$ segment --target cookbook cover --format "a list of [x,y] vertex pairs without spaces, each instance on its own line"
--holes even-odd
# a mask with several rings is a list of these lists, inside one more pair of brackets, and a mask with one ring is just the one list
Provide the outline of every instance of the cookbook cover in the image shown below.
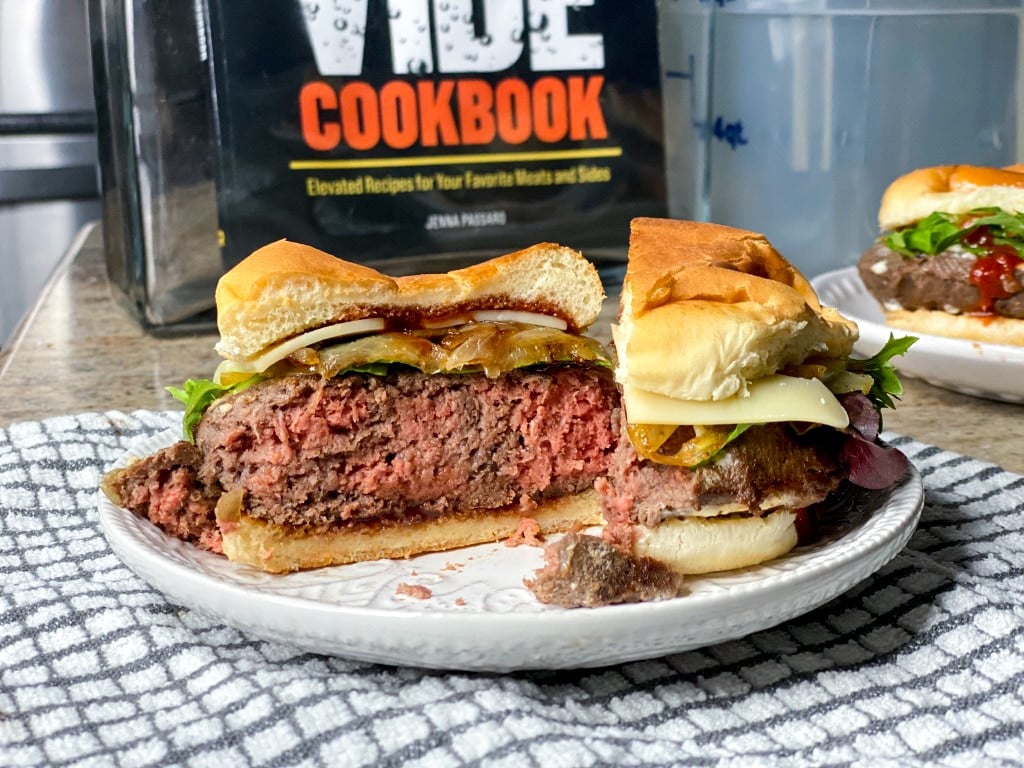
[[[211,63],[215,83],[220,237],[227,268],[258,247],[282,237],[305,242],[355,262],[400,264],[400,257],[491,252],[547,240],[624,255],[630,217],[666,213],[655,0],[282,0],[257,6],[225,0],[208,0]],[[421,271],[424,258],[409,261],[409,270]]]

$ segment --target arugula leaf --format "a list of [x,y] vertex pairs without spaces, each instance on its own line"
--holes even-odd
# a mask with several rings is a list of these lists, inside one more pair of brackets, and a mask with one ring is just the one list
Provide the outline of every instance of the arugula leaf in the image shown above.
[[723,447],[737,438],[753,424],[747,423],[735,425],[733,429],[726,438]]
[[[973,220],[965,233],[983,226],[988,228],[992,236],[993,242],[998,245],[1008,245],[1016,249],[1018,253],[1024,257],[1024,213],[1013,213],[997,208],[979,209],[971,213],[987,212],[988,215]],[[968,248],[973,251],[977,249]]]
[[971,220],[970,230],[981,226],[1001,229],[1004,236],[1015,238],[1024,238],[1024,213],[1013,213],[997,208],[989,208],[985,209],[977,209],[971,213],[987,213],[988,215]]
[[194,429],[198,424],[207,408],[218,399],[228,394],[234,394],[245,390],[262,380],[264,376],[260,374],[256,374],[248,378],[230,385],[219,385],[208,379],[186,380],[181,388],[167,386],[165,390],[178,400],[185,404],[186,408],[183,419],[183,431],[184,439],[194,444]]
[[[977,208],[960,217],[941,212],[935,212],[913,225],[885,235],[882,240],[892,250],[906,256],[935,255],[963,241],[966,235],[981,227],[989,228],[994,243],[1011,246],[1024,255],[1024,213],[1012,213],[999,208]],[[965,248],[972,252],[981,252],[977,248],[964,244]],[[965,221],[969,222],[966,227],[960,225]]]
[[870,358],[864,359],[850,359],[847,368],[853,372],[864,373],[872,377],[873,383],[867,395],[868,399],[879,409],[886,407],[895,408],[893,400],[903,394],[903,387],[890,360],[895,356],[905,354],[916,341],[918,337],[908,336],[897,338],[890,333],[889,339],[880,351]]
[[744,433],[753,424],[747,423],[736,424],[717,449],[703,461],[699,462],[696,466],[705,466],[710,462],[717,459],[728,445]]
[[957,241],[961,235],[961,231],[950,214],[935,212],[913,225],[891,233],[884,237],[884,242],[892,250],[910,256],[922,253],[932,255],[939,253]]

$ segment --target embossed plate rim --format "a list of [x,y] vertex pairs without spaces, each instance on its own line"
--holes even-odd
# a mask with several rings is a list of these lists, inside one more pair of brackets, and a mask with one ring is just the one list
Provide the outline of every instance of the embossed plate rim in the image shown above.
[[[771,563],[721,575],[690,578],[691,593],[669,601],[569,610],[539,605],[520,582],[542,563],[538,548],[485,545],[398,561],[380,561],[279,576],[269,575],[170,538],[144,520],[118,508],[98,491],[98,512],[102,530],[116,555],[138,576],[176,602],[260,638],[294,645],[314,652],[379,663],[472,671],[500,671],[600,666],[679,652],[742,636],[774,626],[823,604],[876,571],[903,548],[916,526],[924,498],[920,474],[912,467],[903,481],[879,500],[866,520],[832,543],[799,549]],[[402,580],[415,582],[427,573],[444,571],[441,562],[461,560],[460,569],[431,587],[438,593],[425,601],[384,593]],[[376,590],[360,602],[332,602],[317,592],[348,581],[373,585]],[[155,451],[178,438],[176,430],[169,430],[134,444],[118,463]],[[486,602],[496,596],[509,598],[507,604]]]

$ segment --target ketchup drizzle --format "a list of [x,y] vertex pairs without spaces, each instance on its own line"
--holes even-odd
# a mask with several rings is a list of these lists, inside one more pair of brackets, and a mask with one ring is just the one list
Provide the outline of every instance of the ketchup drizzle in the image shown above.
[[1023,288],[1016,276],[1016,268],[1024,261],[1013,247],[994,243],[992,235],[988,227],[979,227],[964,236],[963,242],[970,246],[988,251],[986,255],[980,256],[976,259],[970,271],[969,282],[977,287],[979,294],[978,307],[974,314],[983,315],[995,315],[995,301],[1008,298]]

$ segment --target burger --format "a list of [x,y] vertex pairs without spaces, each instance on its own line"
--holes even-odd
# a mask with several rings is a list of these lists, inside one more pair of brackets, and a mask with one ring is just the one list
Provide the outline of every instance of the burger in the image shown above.
[[933,335],[1020,346],[1024,343],[1024,165],[1000,169],[967,165],[948,165],[916,170],[895,180],[882,195],[878,223],[884,234],[859,260],[858,271],[869,293],[880,303],[888,326]]
[[617,359],[614,375],[622,393],[613,419],[619,436],[608,473],[595,482],[606,523],[600,541],[573,535],[552,544],[530,586],[542,601],[574,606],[668,597],[679,592],[682,581],[668,577],[730,570],[758,564],[790,552],[812,528],[807,513],[847,483],[878,490],[898,482],[909,466],[903,453],[880,443],[881,413],[902,391],[889,360],[907,349],[913,339],[891,339],[875,357],[861,361],[849,357],[858,335],[856,325],[819,301],[808,281],[770,245],[763,235],[719,225],[639,217],[632,221],[628,260],[613,337]]
[[882,410],[902,393],[889,361],[913,341],[893,338],[873,359],[850,358],[857,327],[818,300],[809,284],[761,235],[718,225],[645,218],[634,220],[614,340],[616,360],[595,340],[582,334],[598,315],[605,294],[594,266],[572,249],[546,243],[450,273],[395,278],[283,240],[255,252],[220,279],[216,295],[222,362],[209,380],[191,380],[171,392],[185,404],[182,439],[105,476],[102,487],[115,503],[150,520],[170,535],[266,571],[281,572],[443,550],[508,538],[531,524],[530,533],[568,532],[545,547],[546,566],[525,582],[543,602],[580,607],[679,595],[685,576],[754,565],[790,551],[808,528],[808,511],[846,484],[882,489],[900,480],[908,465],[901,453],[878,442]]
[[258,250],[224,275],[215,290],[222,362],[209,380],[191,380],[171,392],[185,404],[182,438],[158,452],[107,474],[102,487],[115,503],[146,518],[171,535],[265,571],[283,572],[372,559],[405,557],[510,537],[528,519],[542,535],[601,521],[594,481],[606,474],[616,441],[610,417],[618,401],[608,354],[598,341],[581,334],[597,317],[605,295],[597,272],[577,251],[544,243],[450,273],[392,277],[303,245],[281,240]]

